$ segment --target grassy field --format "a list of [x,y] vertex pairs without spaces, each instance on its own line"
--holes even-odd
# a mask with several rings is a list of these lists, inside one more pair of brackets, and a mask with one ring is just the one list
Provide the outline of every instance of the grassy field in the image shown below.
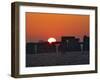
[[85,52],[72,52],[60,53],[56,54],[58,53],[45,53],[41,54],[43,53],[37,54],[27,54],[26,57],[26,67],[30,67],[43,66],[54,66],[58,65],[56,66],[61,65],[78,65],[85,64],[89,64],[89,52],[87,51],[83,51]]

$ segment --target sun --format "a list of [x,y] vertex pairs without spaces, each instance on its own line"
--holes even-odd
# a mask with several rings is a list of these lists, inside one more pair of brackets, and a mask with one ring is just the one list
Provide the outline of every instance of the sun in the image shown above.
[[48,42],[51,43],[56,42],[56,39],[52,37],[48,39]]

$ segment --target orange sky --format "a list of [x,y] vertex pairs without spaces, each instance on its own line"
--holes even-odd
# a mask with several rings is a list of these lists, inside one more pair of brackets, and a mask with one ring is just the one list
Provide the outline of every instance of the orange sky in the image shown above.
[[85,35],[89,36],[89,16],[87,15],[88,16],[84,15],[77,15],[65,14],[67,15],[63,14],[58,14],[42,13],[31,13],[27,12],[26,15],[26,41],[29,42],[39,41],[40,40],[47,41],[48,38],[53,37],[57,39],[57,41],[60,41],[61,40],[61,36],[73,36],[78,37],[82,39],[83,36]]

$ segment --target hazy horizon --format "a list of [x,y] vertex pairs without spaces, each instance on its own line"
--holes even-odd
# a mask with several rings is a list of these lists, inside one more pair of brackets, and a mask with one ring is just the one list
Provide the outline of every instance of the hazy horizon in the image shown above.
[[61,41],[61,36],[75,36],[75,38],[80,38],[80,41],[82,41],[82,40],[84,36],[84,35],[89,36],[89,15],[79,15],[65,14],[67,15],[63,14],[58,14],[42,13],[36,13],[26,12],[26,42],[39,42],[40,40],[45,41],[49,40],[47,39],[51,37],[52,37],[56,39],[57,41]]

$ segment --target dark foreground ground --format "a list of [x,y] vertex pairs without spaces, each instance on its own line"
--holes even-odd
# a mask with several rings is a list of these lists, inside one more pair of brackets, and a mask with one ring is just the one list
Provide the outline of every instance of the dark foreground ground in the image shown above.
[[27,54],[26,57],[26,67],[30,67],[43,66],[49,66],[64,65],[78,65],[85,64],[89,64],[89,52],[87,51],[82,52],[84,53],[80,52],[67,52],[63,54],[64,53],[57,53],[59,54],[55,53],[45,53],[41,54],[43,53],[39,54]]

